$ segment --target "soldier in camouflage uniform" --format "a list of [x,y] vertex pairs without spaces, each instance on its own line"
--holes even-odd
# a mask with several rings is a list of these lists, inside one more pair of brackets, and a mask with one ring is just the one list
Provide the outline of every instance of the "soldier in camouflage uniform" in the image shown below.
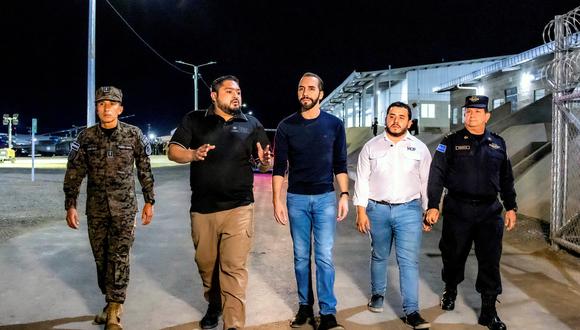
[[64,182],[66,218],[68,226],[74,229],[80,228],[77,210],[77,198],[82,180],[88,175],[86,211],[89,237],[97,268],[98,284],[106,299],[107,304],[103,311],[95,317],[95,322],[101,324],[106,323],[106,329],[122,329],[120,318],[129,279],[129,253],[134,239],[135,217],[137,210],[137,205],[135,193],[134,166],[135,163],[145,202],[142,213],[142,222],[145,226],[151,222],[153,215],[154,193],[153,188],[154,182],[149,159],[151,148],[147,139],[139,128],[119,121],[118,117],[123,110],[121,90],[114,87],[101,87],[96,92],[96,107],[100,123],[81,132],[71,147]]

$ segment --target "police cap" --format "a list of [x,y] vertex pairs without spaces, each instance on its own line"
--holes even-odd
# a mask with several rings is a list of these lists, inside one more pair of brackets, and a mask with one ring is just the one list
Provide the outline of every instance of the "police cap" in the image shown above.
[[97,89],[96,94],[95,102],[99,102],[103,100],[115,101],[118,102],[122,103],[122,91],[119,89],[113,86],[104,86]]
[[467,97],[466,96],[464,108],[481,108],[486,110],[484,111],[488,111],[488,101],[489,101],[487,96],[479,95],[472,95]]

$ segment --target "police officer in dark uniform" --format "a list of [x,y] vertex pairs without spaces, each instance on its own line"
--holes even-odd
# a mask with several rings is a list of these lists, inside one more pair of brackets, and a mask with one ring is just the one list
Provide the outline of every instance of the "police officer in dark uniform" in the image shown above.
[[[482,308],[478,323],[494,330],[506,329],[506,325],[498,317],[495,306],[496,298],[502,291],[499,265],[502,249],[503,226],[510,230],[515,226],[517,206],[513,175],[504,140],[498,135],[489,131],[485,127],[490,117],[488,110],[488,97],[476,95],[466,98],[465,109],[465,128],[454,133],[448,134],[437,147],[432,161],[428,183],[428,210],[426,215],[424,228],[428,231],[437,221],[439,216],[439,203],[444,186],[447,190],[443,203],[443,229],[439,246],[442,254],[443,267],[442,277],[446,287],[440,304],[443,310],[453,310],[457,293],[457,285],[463,281],[466,260],[473,244],[478,264],[478,272],[475,289],[481,294]],[[501,218],[502,208],[506,208],[505,219]],[[503,205],[496,199],[499,192]]]
[[105,329],[122,329],[120,318],[129,280],[129,254],[134,239],[135,217],[137,210],[137,203],[135,193],[134,164],[135,165],[145,201],[141,218],[144,225],[150,224],[153,216],[154,193],[153,189],[154,181],[151,170],[149,157],[151,150],[148,140],[139,128],[119,121],[118,117],[123,111],[121,90],[111,86],[99,88],[96,92],[96,109],[100,123],[81,132],[71,147],[64,182],[66,218],[69,228],[79,229],[79,220],[76,208],[80,186],[85,176],[88,176],[86,210],[89,238],[97,269],[98,284],[105,297],[107,304],[102,313],[97,314],[94,321],[99,324],[107,323]]

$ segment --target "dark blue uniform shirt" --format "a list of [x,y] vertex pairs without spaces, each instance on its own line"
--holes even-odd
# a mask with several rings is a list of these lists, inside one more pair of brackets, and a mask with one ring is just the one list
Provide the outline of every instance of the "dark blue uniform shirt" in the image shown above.
[[516,193],[514,187],[514,179],[511,164],[507,154],[505,141],[498,135],[485,129],[483,136],[476,136],[470,133],[465,128],[456,132],[448,134],[442,141],[436,149],[431,166],[428,183],[428,208],[438,208],[441,195],[444,187],[448,188],[448,193],[455,198],[482,201],[488,200],[492,201],[496,199],[499,192],[506,210],[516,209]]

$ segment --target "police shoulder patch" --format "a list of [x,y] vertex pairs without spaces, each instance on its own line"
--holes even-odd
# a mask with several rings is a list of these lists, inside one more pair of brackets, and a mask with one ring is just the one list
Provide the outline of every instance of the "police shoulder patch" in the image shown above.
[[439,144],[436,149],[436,151],[443,153],[445,153],[447,146],[443,144]]

